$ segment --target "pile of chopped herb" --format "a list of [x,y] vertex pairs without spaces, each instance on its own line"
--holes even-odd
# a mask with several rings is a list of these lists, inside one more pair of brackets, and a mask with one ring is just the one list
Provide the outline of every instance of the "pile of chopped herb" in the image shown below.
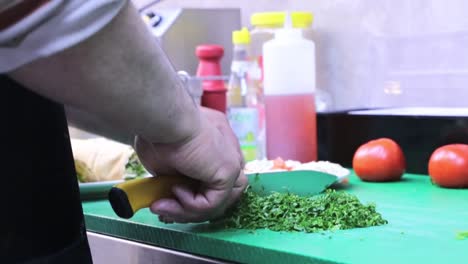
[[360,202],[356,196],[345,192],[336,192],[333,190],[328,190],[323,194],[310,197],[303,197],[288,193],[273,193],[267,196],[261,196],[247,189],[238,205],[228,212],[226,216],[223,220],[227,228],[250,229],[269,229],[275,231],[287,231],[316,232],[330,230],[348,229],[355,228],[382,225],[387,223],[377,211],[375,205],[371,204],[365,205]]
[[126,174],[129,174],[133,176],[129,178],[138,178],[143,176],[148,173],[147,172],[144,167],[141,163],[136,153],[133,153],[129,159],[128,163],[126,164],[125,169]]
[[460,240],[468,239],[468,231],[464,231],[460,232],[457,232],[456,238]]

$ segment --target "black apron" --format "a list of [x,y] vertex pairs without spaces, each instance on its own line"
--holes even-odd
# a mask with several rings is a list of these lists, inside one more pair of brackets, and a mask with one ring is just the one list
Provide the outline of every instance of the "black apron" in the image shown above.
[[70,142],[66,118],[63,106],[53,102],[30,91],[5,76],[0,75],[0,144],[1,162],[0,173],[1,177],[0,190],[0,263],[91,263],[91,256],[86,237],[86,233]]

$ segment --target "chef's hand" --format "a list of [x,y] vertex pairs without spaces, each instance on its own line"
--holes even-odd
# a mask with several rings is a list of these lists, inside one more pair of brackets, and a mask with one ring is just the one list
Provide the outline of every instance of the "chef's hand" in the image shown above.
[[237,139],[233,133],[225,117],[222,113],[206,108],[201,108],[201,125],[199,131],[185,142],[173,144],[152,144],[140,137],[136,138],[135,147],[141,161],[148,171],[154,174],[164,174],[168,175],[181,174],[201,181],[201,187],[195,191],[183,186],[175,186],[172,191],[176,199],[161,199],[151,205],[151,211],[159,216],[160,220],[167,223],[176,222],[184,223],[191,222],[201,222],[213,219],[219,216],[240,197],[247,185],[247,179],[243,172],[244,162]]

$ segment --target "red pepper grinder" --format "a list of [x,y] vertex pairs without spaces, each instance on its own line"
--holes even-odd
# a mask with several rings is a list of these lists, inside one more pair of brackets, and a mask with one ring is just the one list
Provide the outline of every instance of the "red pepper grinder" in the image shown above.
[[226,97],[227,89],[224,82],[221,78],[222,75],[220,61],[224,53],[224,48],[219,45],[199,45],[196,49],[196,55],[199,59],[199,63],[197,71],[197,76],[202,78],[205,77],[210,77],[202,81],[203,94],[201,101],[202,106],[217,110],[226,114],[226,107],[227,101]]

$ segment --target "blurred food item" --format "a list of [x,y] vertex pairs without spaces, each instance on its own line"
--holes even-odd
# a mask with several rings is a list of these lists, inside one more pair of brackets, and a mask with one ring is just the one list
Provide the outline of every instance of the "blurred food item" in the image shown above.
[[339,164],[330,162],[328,161],[315,161],[317,162],[312,162],[304,163],[300,164],[293,169],[298,170],[309,170],[318,171],[330,174],[335,175],[340,178],[349,175],[350,171]]
[[315,161],[303,163],[293,160],[284,160],[279,157],[274,160],[257,160],[251,161],[246,163],[244,170],[244,172],[248,174],[269,172],[278,171],[306,170],[316,171],[331,174],[337,176],[339,183],[347,183],[350,171],[339,164],[326,161]]
[[71,141],[78,181],[83,182],[88,182],[107,181],[124,179],[127,170],[134,173],[141,173],[141,168],[139,168],[136,156],[132,147],[124,144],[102,138],[95,138],[91,139],[72,139]]
[[452,188],[468,188],[468,145],[464,144],[449,144],[436,149],[431,156],[428,165],[429,174],[433,182],[441,187]]
[[273,161],[273,165],[272,169],[275,170],[288,170],[288,171],[293,169],[293,166],[286,164],[286,162],[282,159],[278,157],[274,160]]
[[86,182],[90,182],[89,178],[95,178],[95,176],[93,176],[93,172],[91,170],[86,164],[86,163],[80,160],[76,160],[75,158],[75,166],[76,174],[78,181],[82,183]]
[[130,157],[125,167],[126,178],[129,178],[140,177],[148,173],[140,161],[136,152],[133,152],[133,153]]
[[278,171],[285,171],[292,170],[292,168],[302,163],[294,161],[288,160],[283,160],[283,159],[279,157],[274,160],[269,160],[265,159],[261,160],[257,160],[251,161],[246,163],[244,170],[245,173],[258,173]]
[[395,181],[401,179],[402,176],[406,169],[406,161],[401,147],[393,140],[386,138],[379,138],[381,139],[372,140],[360,146],[355,153],[353,160],[353,168],[358,176],[365,181],[378,182]]

